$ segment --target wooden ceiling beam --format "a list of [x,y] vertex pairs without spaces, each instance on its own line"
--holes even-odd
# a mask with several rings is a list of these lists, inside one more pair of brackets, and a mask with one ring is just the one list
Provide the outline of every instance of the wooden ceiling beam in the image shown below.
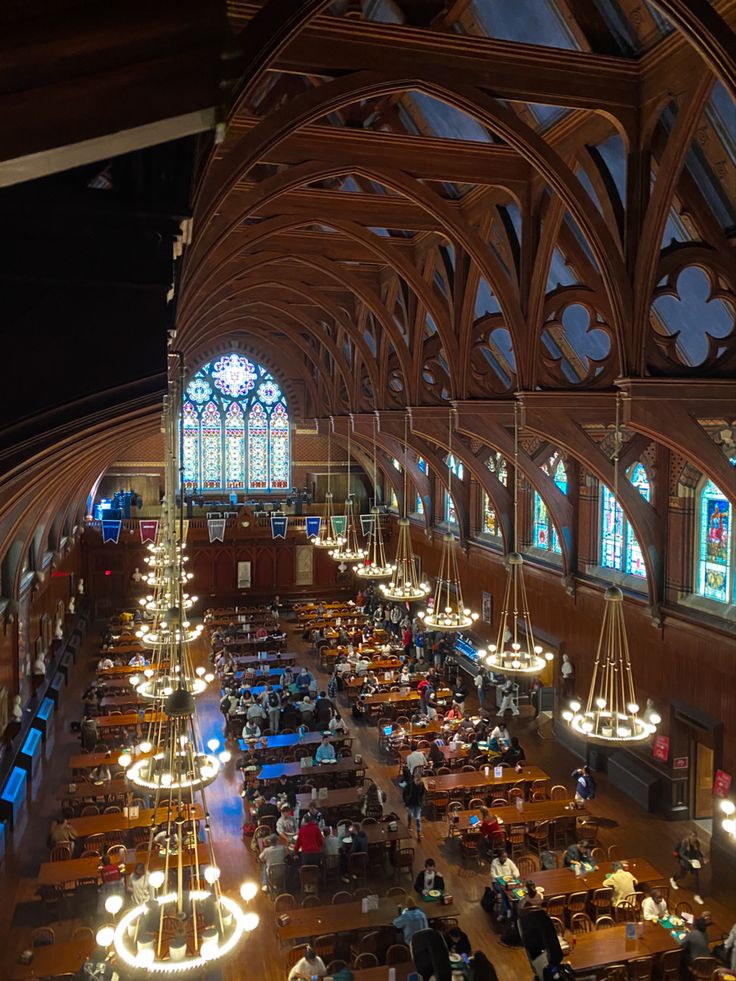
[[[331,190],[310,189],[288,191],[251,212],[262,217],[272,217],[278,215],[302,216],[314,224],[314,214],[322,215],[325,225],[329,225],[330,219],[339,220],[347,219],[367,227],[379,227],[400,230],[440,230],[438,220],[424,209],[398,195],[369,195]],[[448,201],[448,206],[458,211],[458,205]]]
[[[357,262],[380,266],[386,265],[385,261],[361,243],[336,233],[313,231],[292,230],[269,237],[266,247],[272,252],[283,252],[285,260],[300,254],[312,254],[342,262]],[[409,239],[394,237],[381,243],[386,247],[411,260],[413,256],[413,241]],[[258,242],[251,247],[245,246],[242,253],[253,254],[259,252],[264,248],[264,242]]]
[[[638,105],[639,68],[631,59],[531,45],[354,19],[316,16],[273,62],[273,70],[331,77],[358,70],[377,70],[410,78],[434,78],[461,77],[464,83],[477,86],[506,100],[598,109],[602,106],[616,114],[620,111],[628,113]],[[237,1],[229,5],[236,25],[255,15],[256,5]]]
[[[512,186],[522,186],[530,179],[531,167],[511,147],[496,143],[483,143],[365,130],[358,130],[325,125],[310,125],[292,134],[269,152],[263,162],[276,165],[297,164],[309,160],[321,160],[350,165],[359,159],[367,165],[402,170],[421,180]],[[241,115],[230,122],[228,129],[238,137],[253,130],[262,120],[257,117]],[[220,149],[220,156],[227,167],[227,139]]]

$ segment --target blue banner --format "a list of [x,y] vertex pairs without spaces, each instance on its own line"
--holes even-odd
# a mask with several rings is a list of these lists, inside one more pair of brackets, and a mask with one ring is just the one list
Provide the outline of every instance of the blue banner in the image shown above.
[[286,539],[286,535],[288,519],[288,516],[271,516],[272,536],[273,539],[281,538]]
[[306,534],[308,538],[315,538],[319,537],[321,526],[321,516],[308,516],[306,519]]
[[102,527],[102,533],[103,543],[110,542],[117,544],[118,542],[122,524],[122,520],[104,519],[101,521]]

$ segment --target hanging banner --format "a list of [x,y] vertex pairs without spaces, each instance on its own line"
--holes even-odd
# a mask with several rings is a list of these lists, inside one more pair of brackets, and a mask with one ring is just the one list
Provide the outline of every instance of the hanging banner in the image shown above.
[[101,523],[102,527],[102,533],[103,543],[112,542],[117,545],[122,524],[122,520],[103,519]]
[[159,524],[158,520],[139,520],[139,526],[141,542],[143,544],[147,542],[155,542]]
[[661,735],[657,735],[654,740],[652,751],[653,758],[662,762],[667,762],[669,758],[670,746],[670,742],[669,737]]
[[286,535],[288,520],[288,516],[275,516],[271,515],[272,538],[274,539],[281,538],[286,539]]
[[346,524],[346,517],[343,515],[331,516],[331,523],[333,536],[340,537],[344,535]]
[[315,538],[319,536],[321,528],[321,516],[308,516],[306,519],[306,536],[309,538]]
[[224,538],[226,519],[220,518],[216,519],[208,519],[207,523],[208,525],[209,541],[212,542],[218,540],[224,542]]
[[361,514],[360,517],[361,528],[363,536],[368,536],[372,529],[375,515],[371,514]]
[[719,798],[727,798],[732,784],[732,776],[726,772],[718,769],[715,774],[713,785],[713,795]]

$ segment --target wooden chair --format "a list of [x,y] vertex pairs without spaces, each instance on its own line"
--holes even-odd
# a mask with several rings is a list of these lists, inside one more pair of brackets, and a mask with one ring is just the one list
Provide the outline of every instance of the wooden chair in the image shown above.
[[461,851],[461,857],[463,861],[473,861],[477,863],[480,861],[479,840],[479,835],[471,833],[467,834],[463,834],[460,839]]
[[50,861],[54,862],[70,860],[72,856],[72,845],[65,842],[61,842],[52,849],[50,856]]
[[318,895],[314,894],[309,894],[303,898],[300,905],[303,909],[312,907],[316,907],[322,905],[321,901]]
[[434,819],[439,820],[447,817],[448,806],[449,804],[449,792],[439,792],[430,801]]
[[386,950],[385,963],[388,966],[407,963],[411,961],[410,949],[405,944],[393,944]]
[[389,888],[386,892],[386,897],[395,897],[399,898],[406,899],[406,892],[404,888],[400,886],[394,886]]
[[527,855],[520,857],[516,863],[519,870],[520,876],[523,880],[531,876],[540,869],[540,864],[538,858],[532,855]]
[[98,806],[93,804],[89,804],[84,806],[81,810],[80,817],[95,816],[99,815],[100,811]]
[[355,852],[348,855],[348,875],[355,881],[363,882],[367,881],[368,869],[368,852]]
[[605,972],[598,977],[603,981],[628,981],[628,975],[626,965],[622,964],[617,965],[612,965],[606,968]]
[[694,981],[711,981],[714,971],[723,966],[716,958],[708,956],[701,956],[694,959],[689,968],[690,976]]
[[55,934],[53,929],[49,927],[40,927],[33,931],[31,944],[32,948],[51,945],[55,944]]
[[370,952],[364,952],[355,957],[353,964],[353,971],[376,967],[378,966],[378,957],[374,954]]
[[526,832],[526,840],[529,847],[539,855],[544,850],[549,849],[549,839],[550,831],[549,822],[536,822],[532,828]]
[[415,852],[413,848],[398,848],[394,854],[393,859],[394,870],[396,878],[400,876],[402,871],[408,872],[409,876],[413,881],[414,875],[414,860]]
[[508,799],[504,796],[498,796],[492,800],[491,804],[491,808],[502,807],[508,806]]
[[526,825],[519,825],[513,826],[509,829],[507,839],[508,847],[510,851],[510,857],[514,860],[525,852],[526,838]]
[[549,794],[550,800],[555,801],[569,800],[569,793],[563,785],[553,785],[550,789]]
[[596,918],[595,923],[595,929],[598,930],[607,929],[615,926],[615,922],[611,915],[603,915]]
[[318,892],[320,881],[320,868],[316,865],[302,865],[299,869],[299,874],[300,890],[302,895],[315,894]]
[[593,932],[594,928],[594,924],[587,913],[574,913],[571,918],[571,929],[574,934]]
[[517,799],[524,800],[524,790],[519,787],[512,787],[508,793],[508,804],[513,806]]
[[103,814],[117,814],[122,813],[122,808],[117,805],[109,805],[103,809]]
[[564,938],[565,928],[563,920],[556,916],[551,916],[550,920],[554,927],[557,934],[560,939]]
[[82,926],[75,929],[72,939],[76,942],[87,941],[94,942],[95,934],[91,928],[86,926]]
[[691,916],[693,915],[692,905],[686,901],[681,901],[675,904],[675,913],[678,917],[682,917],[683,913],[686,913]]
[[681,975],[681,967],[682,953],[680,949],[666,951],[662,954],[659,963],[659,973],[660,981],[680,981]]
[[80,858],[101,858],[101,854],[98,850],[94,849],[86,849],[81,853]]
[[345,890],[341,890],[334,894],[331,901],[333,905],[348,903],[354,901],[354,897],[352,893]]
[[542,802],[547,800],[547,794],[542,790],[536,790],[531,792],[531,802]]
[[364,887],[360,887],[354,890],[354,900],[359,901],[368,896],[375,894],[375,889],[365,886]]
[[483,800],[479,798],[472,798],[468,804],[468,809],[473,810],[477,810],[486,805]]
[[556,918],[564,923],[565,919],[566,899],[565,895],[549,896],[545,902],[545,908],[548,914],[551,918]]
[[640,914],[642,904],[644,897],[644,893],[640,891],[636,891],[636,892],[629,894],[624,897],[624,903],[632,905],[638,914]]
[[535,793],[540,793],[544,796],[538,799],[547,799],[547,792],[548,782],[547,778],[538,778],[532,781],[531,788],[532,795]]
[[267,882],[268,890],[271,896],[277,896],[282,894],[286,891],[287,885],[287,866],[283,863],[276,863],[268,867],[267,872]]
[[606,854],[603,848],[599,847],[596,847],[591,850],[591,857],[593,860],[594,864],[599,865],[606,861]]
[[599,827],[598,822],[590,819],[578,819],[576,822],[576,834],[578,841],[583,841],[593,846],[597,842]]
[[607,851],[607,856],[609,861],[615,861],[619,860],[620,856],[620,850],[618,845],[613,844],[608,846]]
[[337,941],[337,935],[333,933],[316,937],[314,941],[313,948],[318,956],[326,963],[335,955],[335,949]]
[[581,891],[569,895],[567,900],[566,907],[569,922],[571,923],[572,919],[576,914],[586,912],[587,900],[587,891]]
[[613,910],[613,891],[611,888],[603,887],[594,890],[591,897],[590,903],[593,915],[597,917],[604,915],[612,916]]
[[119,865],[125,863],[127,856],[127,850],[124,845],[115,844],[107,849],[107,857],[113,862]]
[[445,766],[440,766],[436,771],[436,775],[446,775],[451,773],[450,767]]
[[342,960],[333,960],[326,966],[327,976],[331,977],[335,975],[338,971],[346,969],[348,965],[346,961]]
[[638,918],[636,907],[632,904],[624,901],[615,906],[615,911],[616,919],[619,923],[626,922],[636,922]]
[[283,913],[292,911],[297,908],[297,902],[295,897],[289,893],[282,893],[274,899],[274,914],[278,916]]
[[654,967],[654,956],[644,956],[628,961],[628,968],[630,981],[651,981]]
[[448,804],[447,808],[448,816],[455,812],[465,810],[464,802],[458,800],[454,800]]

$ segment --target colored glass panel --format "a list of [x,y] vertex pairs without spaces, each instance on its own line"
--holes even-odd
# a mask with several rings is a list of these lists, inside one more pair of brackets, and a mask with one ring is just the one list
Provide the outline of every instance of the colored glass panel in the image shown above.
[[247,394],[253,389],[257,378],[257,372],[255,366],[245,358],[233,353],[217,360],[212,368],[212,376],[216,388],[226,396],[237,397]]
[[[646,570],[641,549],[633,531],[621,508],[608,487],[601,485],[601,509],[600,562],[603,567],[615,569],[637,577],[646,578]],[[642,464],[636,463],[626,475],[632,484],[645,500],[650,500],[650,484],[646,470]]]
[[495,474],[497,478],[504,486],[508,486],[508,470],[505,458],[501,454],[493,453],[487,458],[486,465],[490,472]]
[[547,508],[541,496],[536,492],[534,492],[533,501],[533,543],[538,548],[546,550],[550,550],[551,541],[550,528],[551,523],[549,517]]
[[415,503],[415,513],[420,514],[424,514],[424,505],[421,497],[417,492]]
[[269,427],[270,433],[270,487],[275,488],[287,488],[289,484],[289,422],[288,415],[283,404],[278,403],[271,412]]
[[700,520],[697,581],[697,589],[699,594],[707,598],[723,603],[729,602],[731,591],[731,581],[733,573],[731,550],[731,506],[717,486],[708,480],[701,492],[700,501]]
[[445,491],[445,520],[448,525],[457,525],[457,516],[453,499],[449,493]]
[[281,389],[271,378],[261,384],[258,389],[257,394],[258,399],[265,405],[272,405],[279,401],[282,397]]
[[196,409],[192,402],[186,401],[182,410],[183,417],[182,424],[182,460],[184,487],[189,488],[196,488],[199,484],[199,421]]
[[483,500],[483,531],[487,534],[495,536],[499,534],[497,516],[495,510],[492,506],[489,496],[484,493]]
[[222,457],[221,434],[221,418],[219,409],[213,402],[209,402],[203,409],[201,417],[201,487],[208,489],[217,488],[222,485]]
[[398,510],[399,502],[395,491],[392,487],[390,490],[390,500],[389,507],[394,510]]
[[245,485],[245,435],[243,410],[239,403],[233,401],[228,408],[225,417],[225,443],[226,487],[230,489],[242,489]]
[[255,489],[265,489],[268,484],[268,422],[263,406],[259,403],[255,403],[250,411],[248,419],[248,487]]
[[425,475],[429,475],[429,470],[428,465],[425,459],[420,456],[417,459],[417,466]]

